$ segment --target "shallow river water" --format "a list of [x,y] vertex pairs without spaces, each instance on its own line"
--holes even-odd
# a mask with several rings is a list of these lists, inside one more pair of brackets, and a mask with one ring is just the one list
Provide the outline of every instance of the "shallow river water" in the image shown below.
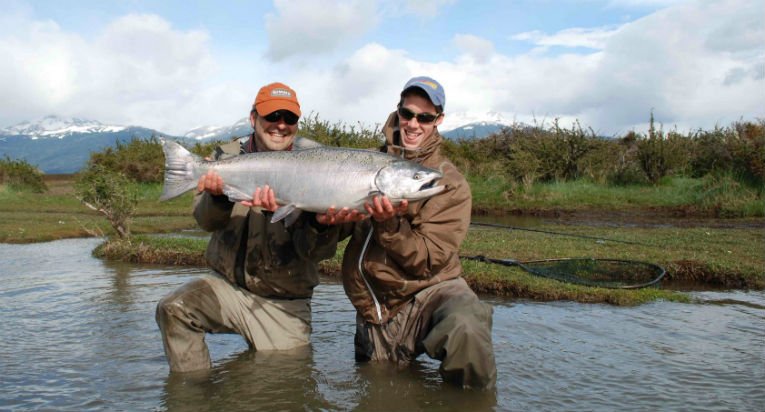
[[356,364],[353,359],[354,312],[337,280],[323,278],[313,301],[314,330],[311,347],[283,353],[254,352],[236,335],[207,335],[215,367],[209,372],[187,375],[169,374],[154,316],[155,305],[161,296],[206,270],[106,262],[90,256],[99,239],[74,239],[27,245],[0,244],[0,372],[0,410],[413,410],[436,411],[448,410],[641,411],[762,411],[765,404],[765,292],[698,292],[699,304],[657,302],[629,308],[568,302],[540,303],[483,296],[494,308],[493,340],[499,377],[496,390],[488,392],[462,390],[443,383],[437,373],[438,364],[425,356],[409,367]]

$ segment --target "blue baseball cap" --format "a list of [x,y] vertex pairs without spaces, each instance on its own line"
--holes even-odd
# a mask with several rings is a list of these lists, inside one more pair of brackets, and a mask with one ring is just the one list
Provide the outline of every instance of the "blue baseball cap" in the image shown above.
[[443,87],[435,79],[425,76],[419,76],[411,79],[407,82],[402,91],[402,97],[406,90],[412,87],[418,87],[424,90],[433,104],[437,106],[445,107],[445,93]]

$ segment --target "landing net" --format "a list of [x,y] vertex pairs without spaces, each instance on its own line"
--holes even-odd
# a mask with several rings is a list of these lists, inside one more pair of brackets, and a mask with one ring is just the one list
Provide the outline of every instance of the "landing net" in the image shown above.
[[482,255],[475,256],[459,256],[463,259],[500,264],[507,266],[517,266],[531,274],[560,281],[590,286],[617,289],[630,289],[641,288],[657,284],[666,273],[665,269],[658,265],[651,263],[631,260],[588,258],[571,258],[534,260],[521,262],[509,259],[496,259],[488,258]]

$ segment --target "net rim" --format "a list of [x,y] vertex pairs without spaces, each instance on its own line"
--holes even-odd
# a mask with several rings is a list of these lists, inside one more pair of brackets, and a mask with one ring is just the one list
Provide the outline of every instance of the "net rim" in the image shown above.
[[577,257],[573,258],[556,258],[532,260],[520,261],[509,259],[493,259],[481,255],[475,256],[460,256],[460,258],[500,264],[507,266],[519,266],[525,271],[535,276],[545,277],[523,266],[527,264],[549,262],[574,261],[578,260],[583,261],[594,261],[615,262],[633,264],[639,264],[658,269],[659,275],[647,282],[627,285],[594,285],[583,282],[578,282],[547,277],[546,278],[557,280],[563,282],[577,284],[592,287],[598,287],[612,289],[635,289],[644,288],[658,283],[666,274],[666,270],[660,265],[648,262],[628,259],[604,258]]

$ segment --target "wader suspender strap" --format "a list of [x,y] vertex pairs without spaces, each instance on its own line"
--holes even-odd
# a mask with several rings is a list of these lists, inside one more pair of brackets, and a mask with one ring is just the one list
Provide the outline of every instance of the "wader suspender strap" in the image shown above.
[[249,210],[245,218],[245,222],[243,232],[241,237],[239,249],[238,249],[235,261],[234,274],[236,284],[247,291],[244,273],[244,266],[247,250],[248,234],[250,213]]
[[362,265],[363,265],[363,260],[373,232],[374,228],[370,223],[370,228],[367,235],[363,245],[362,250],[359,257],[358,264],[358,270],[361,277],[369,291],[375,305],[379,324],[382,324],[382,319],[381,308],[379,303],[373,290],[364,273]]

